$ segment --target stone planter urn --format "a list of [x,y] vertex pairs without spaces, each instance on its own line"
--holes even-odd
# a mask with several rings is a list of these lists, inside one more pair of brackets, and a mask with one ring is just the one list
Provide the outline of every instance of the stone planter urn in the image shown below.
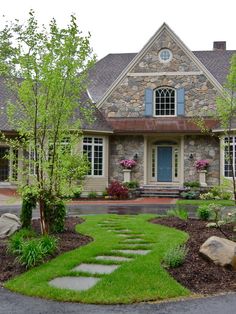
[[131,180],[131,169],[123,169],[124,178],[123,182],[130,182]]
[[207,170],[198,170],[199,176],[199,182],[201,187],[207,187],[206,178],[206,176]]

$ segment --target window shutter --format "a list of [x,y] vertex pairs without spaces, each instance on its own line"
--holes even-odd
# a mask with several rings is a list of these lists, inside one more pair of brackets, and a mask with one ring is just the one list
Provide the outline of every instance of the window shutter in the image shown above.
[[178,117],[180,115],[185,115],[185,92],[184,88],[181,88],[177,89],[177,113]]
[[153,90],[149,88],[146,88],[145,91],[145,115],[146,117],[153,116]]

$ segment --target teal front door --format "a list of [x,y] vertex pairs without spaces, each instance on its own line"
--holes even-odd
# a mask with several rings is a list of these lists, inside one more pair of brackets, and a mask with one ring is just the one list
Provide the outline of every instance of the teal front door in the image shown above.
[[157,181],[160,182],[172,182],[172,147],[158,147],[157,150]]

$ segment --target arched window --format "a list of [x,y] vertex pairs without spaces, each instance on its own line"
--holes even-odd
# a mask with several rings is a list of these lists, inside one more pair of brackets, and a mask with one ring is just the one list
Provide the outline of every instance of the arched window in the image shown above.
[[155,115],[158,116],[175,116],[176,114],[176,94],[175,89],[167,87],[162,87],[155,90]]

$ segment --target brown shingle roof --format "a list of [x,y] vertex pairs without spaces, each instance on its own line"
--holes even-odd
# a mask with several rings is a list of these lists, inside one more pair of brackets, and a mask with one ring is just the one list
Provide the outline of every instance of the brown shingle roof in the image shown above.
[[[190,118],[184,117],[173,117],[167,118],[161,117],[163,118],[121,118],[117,119],[110,118],[108,120],[113,129],[114,133],[124,134],[125,133],[154,133],[152,132],[159,133],[201,133],[201,131],[197,124],[193,122]],[[207,128],[211,129],[215,128],[218,124],[216,120],[208,118],[204,120]]]

